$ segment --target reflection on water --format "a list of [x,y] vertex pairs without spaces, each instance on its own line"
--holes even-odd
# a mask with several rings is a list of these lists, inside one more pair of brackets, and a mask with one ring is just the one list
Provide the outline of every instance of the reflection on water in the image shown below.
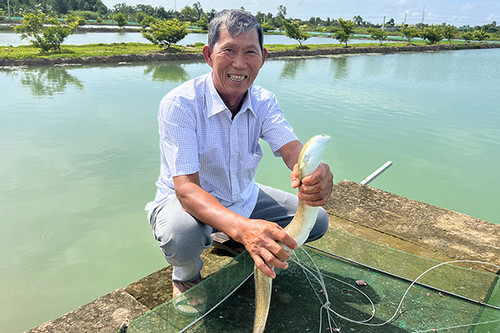
[[190,76],[188,72],[184,69],[182,64],[178,63],[167,63],[160,65],[156,64],[152,65],[146,65],[146,69],[144,70],[144,74],[149,76],[150,74],[154,81],[184,82],[188,80]]
[[30,88],[32,95],[37,97],[48,96],[52,96],[57,93],[63,93],[68,86],[73,86],[80,90],[83,89],[83,85],[81,81],[74,76],[68,73],[66,69],[58,67],[42,67],[38,68],[32,68],[26,69],[20,72],[17,71],[13,72],[9,70],[6,71],[7,74],[16,75],[20,75],[20,83],[24,86]]
[[296,75],[299,70],[301,71],[304,70],[306,65],[307,61],[306,59],[289,59],[283,66],[281,73],[280,78],[293,79],[294,79]]
[[330,61],[330,70],[334,78],[339,79],[346,78],[348,75],[348,58],[346,57],[332,57]]

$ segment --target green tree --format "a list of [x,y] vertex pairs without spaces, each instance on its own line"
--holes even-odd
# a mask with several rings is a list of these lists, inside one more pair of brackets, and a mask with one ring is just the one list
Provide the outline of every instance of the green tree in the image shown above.
[[283,22],[284,21],[286,16],[287,10],[286,6],[282,5],[279,5],[277,8],[277,14],[273,19],[271,14],[272,22],[271,20],[267,20],[267,22],[268,22],[281,30]]
[[203,17],[204,12],[201,5],[199,1],[197,1],[197,2],[193,4],[193,10],[195,11],[197,18],[198,21],[202,19]]
[[401,32],[403,35],[407,40],[409,46],[411,43],[411,39],[419,35],[418,34],[416,27],[408,25],[409,24],[403,24],[401,27]]
[[452,39],[455,38],[455,37],[458,32],[458,28],[452,25],[444,25],[442,29],[443,36],[448,40],[450,44],[452,43]]
[[196,10],[196,9],[189,7],[191,6],[186,5],[180,12],[179,14],[179,18],[184,21],[197,21],[198,19],[198,14]]
[[474,33],[471,31],[467,31],[463,33],[462,33],[461,37],[465,40],[466,43],[470,43],[474,38]]
[[484,29],[479,29],[481,30],[475,30],[473,33],[473,39],[479,41],[479,42],[483,42],[486,39],[490,37],[491,36],[482,30]]
[[177,19],[172,19],[170,20],[159,20],[150,24],[148,29],[141,31],[144,38],[145,38],[151,42],[155,45],[159,45],[161,47],[166,45],[170,49],[171,44],[175,44],[181,40],[187,35],[188,22],[181,22]]
[[118,12],[118,13],[113,15],[112,18],[117,24],[120,28],[124,28],[125,26],[128,22],[128,15],[122,12]]
[[278,11],[277,16],[278,17],[282,19],[284,19],[286,15],[287,11],[287,10],[286,6],[282,5],[279,5],[277,8]]
[[268,31],[273,29],[273,28],[270,24],[266,22],[267,23],[262,23],[261,25],[263,29],[264,32],[268,32]]
[[151,24],[156,22],[158,20],[151,16],[146,16],[141,22],[142,28],[145,29],[148,27],[150,27]]
[[356,15],[358,16],[353,17],[353,20],[357,26],[362,26],[363,22],[364,22],[361,16],[360,15]]
[[311,36],[310,34],[306,32],[304,26],[300,26],[298,22],[288,22],[287,20],[283,20],[282,22],[284,27],[285,33],[285,35],[289,37],[298,41],[300,45],[301,48],[302,46],[302,42],[306,40]]
[[350,37],[354,30],[353,28],[354,24],[354,22],[349,20],[344,20],[340,17],[338,20],[339,27],[334,27],[333,30],[334,30],[333,37],[337,39],[340,43],[345,43],[346,48],[347,47],[347,43]]
[[386,33],[380,29],[376,29],[372,27],[371,26],[368,30],[368,32],[370,35],[370,37],[374,39],[379,41],[379,42],[382,47],[382,41],[386,39],[387,39],[387,33]]
[[207,18],[203,17],[194,24],[204,30],[208,30],[209,24],[206,19]]
[[428,40],[429,44],[435,44],[442,40],[443,39],[443,35],[440,27],[433,24],[433,25],[427,27],[423,30],[422,35],[423,38]]
[[32,45],[37,48],[40,48],[42,52],[47,52],[52,50],[57,51],[61,51],[60,46],[66,37],[75,32],[78,27],[79,18],[68,15],[65,21],[58,20],[54,17],[48,17],[43,13],[26,13],[20,25],[15,27],[15,32],[21,34],[21,39],[29,39]]

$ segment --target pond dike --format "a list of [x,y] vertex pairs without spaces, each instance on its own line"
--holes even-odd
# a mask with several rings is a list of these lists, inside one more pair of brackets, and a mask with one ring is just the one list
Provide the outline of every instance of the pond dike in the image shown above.
[[[18,59],[0,58],[0,66],[11,66],[15,67],[20,66],[65,66],[103,64],[130,63],[135,63],[161,61],[185,61],[194,60],[203,61],[203,53],[173,53],[163,52],[161,53],[120,55],[85,57],[59,58],[44,58]],[[268,52],[268,59],[287,57],[308,57],[327,56],[349,54],[382,54],[406,52],[425,52],[455,50],[500,48],[500,43],[470,43],[466,44],[411,45],[394,47],[370,47],[356,46],[329,48],[327,47],[313,50],[309,49],[298,49]]]
[[[373,250],[367,251],[362,243],[373,244],[381,249],[388,247],[410,254],[443,262],[460,259],[471,259],[489,262],[500,266],[500,225],[410,199],[354,182],[344,180],[334,185],[333,193],[325,206],[329,215],[330,228],[324,237],[320,239],[325,248],[337,255],[351,255],[355,248],[370,262],[390,260]],[[171,299],[171,267],[165,267],[123,288],[118,289],[70,312],[30,330],[29,333],[54,332],[117,332],[122,322],[129,322]],[[231,257],[216,254],[213,248],[202,253],[205,264],[202,274],[205,277],[213,273],[230,261]],[[473,291],[481,301],[487,298],[495,283],[494,278],[491,287]],[[416,267],[417,274],[412,272],[411,279],[415,279],[422,267]],[[474,281],[469,281],[466,286],[474,289]],[[490,266],[484,266],[483,270],[496,271]],[[412,266],[410,262],[404,262],[399,266]],[[446,278],[446,286],[454,283]],[[348,242],[345,237],[341,239],[340,235],[348,235]],[[397,264],[390,262],[391,267],[396,268]],[[463,286],[461,277],[456,278]],[[128,269],[133,269],[133,262]]]

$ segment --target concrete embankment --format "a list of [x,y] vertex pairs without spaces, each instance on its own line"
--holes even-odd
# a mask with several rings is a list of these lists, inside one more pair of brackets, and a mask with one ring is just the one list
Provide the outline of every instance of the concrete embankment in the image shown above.
[[[489,262],[500,266],[500,225],[434,206],[349,181],[343,181],[335,184],[333,193],[326,206],[330,221],[330,229],[321,240],[332,253],[343,255],[348,252],[352,253],[357,243],[368,242],[403,251],[408,254],[440,261],[446,261],[466,258]],[[170,284],[171,270],[169,266],[140,280],[97,299],[69,313],[31,329],[29,333],[54,332],[116,332],[123,322],[132,320],[171,299],[171,288]],[[207,276],[218,270],[231,259],[227,257],[214,255],[210,249],[203,254],[206,263],[201,275]],[[474,290],[477,297],[482,300],[488,296],[489,290]],[[366,260],[383,260],[374,250]],[[344,241],[346,236],[352,237],[347,245]],[[495,272],[490,266],[482,269]],[[363,252],[363,246],[359,246],[359,252]],[[129,268],[133,269],[133,262]],[[452,280],[445,283],[452,284]]]
[[[203,60],[203,55],[200,53],[154,53],[150,54],[137,54],[85,57],[59,58],[40,58],[20,59],[0,58],[0,66],[41,66],[64,65],[89,65],[94,64],[131,63],[149,62],[156,61]],[[310,49],[297,49],[281,51],[268,52],[268,58],[295,57],[304,57],[325,56],[349,54],[361,54],[376,53],[381,54],[407,52],[424,52],[473,49],[481,49],[500,48],[500,43],[471,43],[467,44],[457,44],[447,45],[443,44],[433,45],[413,45],[394,47],[366,47],[360,46],[343,48],[345,47]]]

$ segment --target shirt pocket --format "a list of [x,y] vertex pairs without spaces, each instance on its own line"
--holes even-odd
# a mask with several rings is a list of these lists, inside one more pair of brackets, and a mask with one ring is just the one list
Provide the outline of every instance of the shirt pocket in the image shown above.
[[250,153],[243,154],[240,164],[243,180],[247,183],[253,181],[259,164],[263,156],[263,152],[260,146],[261,145],[257,145],[255,151]]

